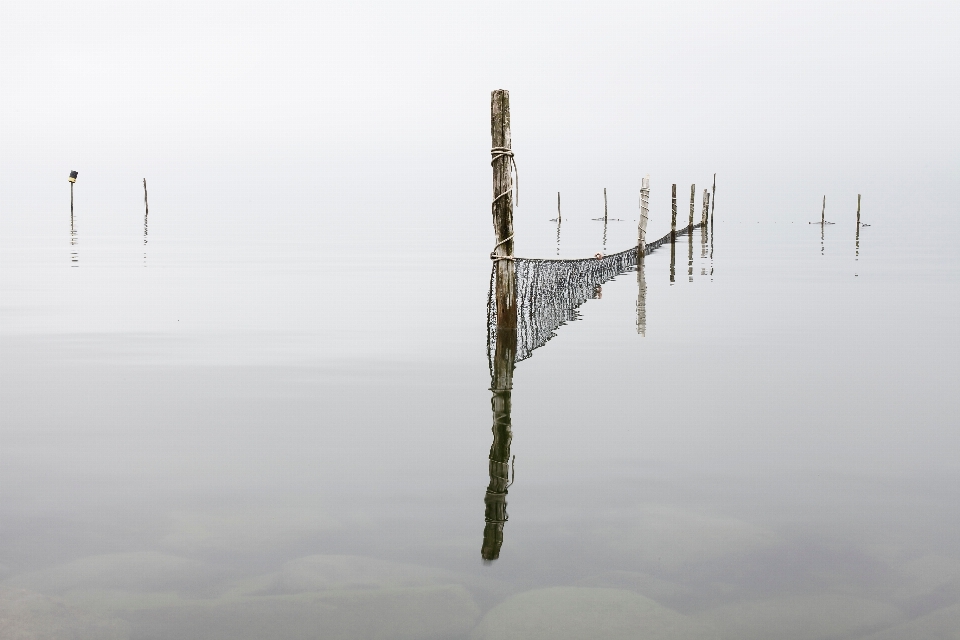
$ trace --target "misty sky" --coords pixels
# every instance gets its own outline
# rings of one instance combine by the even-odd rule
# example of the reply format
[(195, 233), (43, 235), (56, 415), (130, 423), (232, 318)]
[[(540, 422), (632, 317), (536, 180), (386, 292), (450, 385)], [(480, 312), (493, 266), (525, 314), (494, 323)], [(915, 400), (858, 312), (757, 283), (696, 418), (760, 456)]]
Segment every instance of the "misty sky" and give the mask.
[(735, 148), (740, 159), (767, 162), (771, 154), (810, 157), (863, 157), (956, 162), (960, 136), (956, 115), (960, 94), (960, 6), (956, 3), (827, 2), (647, 3), (280, 3), (272, 2), (6, 3), (0, 23), (0, 75), (5, 97), (0, 125), (4, 163), (165, 160), (313, 159), (330, 154), (358, 158), (461, 154), (478, 142), (486, 144), (490, 89), (511, 89), (515, 119), (523, 123), (527, 155), (595, 158), (646, 146), (662, 157), (687, 155), (692, 150), (715, 162)]

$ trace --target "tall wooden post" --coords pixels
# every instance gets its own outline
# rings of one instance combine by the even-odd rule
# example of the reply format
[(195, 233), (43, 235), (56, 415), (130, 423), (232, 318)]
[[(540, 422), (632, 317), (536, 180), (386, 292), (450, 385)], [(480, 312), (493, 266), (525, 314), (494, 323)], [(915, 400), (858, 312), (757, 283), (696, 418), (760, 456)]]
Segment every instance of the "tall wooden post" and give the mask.
[(643, 260), (645, 253), (645, 247), (646, 229), (649, 217), (649, 200), (650, 182), (649, 175), (642, 179), (642, 185), (640, 193), (640, 219), (638, 225), (638, 263)]
[(702, 210), (701, 225), (706, 226), (708, 218), (709, 202), (709, 192), (704, 188), (702, 199)]
[(491, 120), (493, 192), (492, 214), (497, 243), (491, 255), (496, 268), (496, 282), (497, 323), (498, 328), (517, 329), (517, 316), (513, 229), (513, 183), (511, 169), (513, 158), (510, 123), (509, 92), (505, 90), (496, 90), (491, 93)]
[(148, 196), (146, 179), (144, 177), (143, 182), (144, 193), (145, 209), (145, 217), (148, 216), (149, 211), (148, 206)]
[(561, 207), (560, 196), (560, 192), (558, 192), (557, 195), (557, 202), (558, 216), (557, 218), (558, 222), (562, 222)]
[(70, 184), (70, 205), (71, 219), (73, 218), (74, 212), (74, 195), (73, 190), (74, 184), (72, 181)]
[(691, 234), (694, 222), (695, 198), (695, 192), (696, 188), (695, 183), (691, 185), (690, 195), (689, 218), (688, 226), (691, 227)]
[(605, 224), (606, 224), (608, 217), (607, 193), (607, 192), (606, 188), (604, 188), (604, 220)]
[(715, 210), (715, 200), (716, 178), (716, 172), (713, 175), (713, 183), (711, 195), (711, 202), (712, 200), (711, 209), (711, 215)]
[(861, 200), (861, 194), (858, 194), (857, 213), (857, 225), (859, 229), (860, 223)]
[(678, 211), (677, 206), (677, 195), (676, 184), (672, 184), (672, 208), (671, 231), (671, 242), (674, 243), (676, 239), (676, 235), (677, 215)]
[(825, 196), (824, 194), (823, 199), (822, 211), (821, 224), (824, 225), (825, 223)]
[[(491, 364), (491, 382), (493, 421), (493, 438), (489, 458), (489, 482), (485, 497), (485, 526), (481, 554), (484, 561), (491, 561), (498, 558), (503, 539), (503, 528), (506, 521), (506, 497), (509, 484), (508, 466), (512, 436), (511, 425), (511, 404), (512, 382), (517, 344), (517, 309), (513, 233), (513, 183), (511, 169), (513, 162), (510, 125), (509, 91), (497, 90), (491, 93), (491, 124), (493, 183), (492, 215), (497, 244), (491, 254), (495, 274), (492, 280), (495, 291), (492, 297), (496, 304), (496, 343)], [(558, 192), (558, 223), (559, 219), (559, 196)]]

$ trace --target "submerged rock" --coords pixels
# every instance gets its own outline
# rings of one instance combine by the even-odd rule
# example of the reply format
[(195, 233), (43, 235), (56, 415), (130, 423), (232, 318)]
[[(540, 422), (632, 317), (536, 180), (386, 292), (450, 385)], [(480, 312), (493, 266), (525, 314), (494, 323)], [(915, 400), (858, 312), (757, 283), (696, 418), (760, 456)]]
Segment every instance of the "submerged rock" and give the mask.
[(436, 569), (360, 556), (344, 555), (314, 555), (297, 559), (287, 563), (280, 572), (278, 588), (280, 592), (290, 594), (311, 591), (376, 589), (433, 585), (452, 582), (445, 572)]
[(123, 620), (98, 617), (66, 605), (58, 600), (22, 589), (0, 587), (0, 637), (4, 640), (127, 640), (129, 636), (129, 625)]
[(895, 606), (836, 593), (823, 593), (818, 595), (795, 596), (740, 602), (708, 610), (693, 617), (718, 630), (720, 638), (732, 640), (768, 640), (773, 637), (782, 640), (813, 640), (844, 637), (854, 637), (899, 623), (904, 617)]
[(594, 535), (598, 541), (604, 541), (612, 555), (622, 561), (630, 562), (657, 573), (671, 573), (701, 563), (732, 562), (747, 555), (767, 552), (782, 545), (782, 541), (773, 533), (763, 528), (735, 518), (721, 517), (664, 506), (651, 506), (641, 509), (628, 525), (594, 530)]
[(65, 564), (37, 571), (20, 574), (9, 579), (5, 584), (41, 592), (57, 594), (76, 589), (119, 589), (137, 591), (157, 591), (191, 587), (209, 577), (212, 572), (207, 566), (194, 560), (152, 552), (131, 552), (84, 557)]
[(303, 593), (295, 595), (250, 597), (199, 602), (180, 606), (143, 609), (126, 614), (137, 640), (260, 640), (268, 638), (287, 640), (356, 640), (389, 638), (399, 640), (442, 640), (465, 636), (476, 623), (480, 612), (469, 593), (461, 586), (447, 585), (434, 587)]
[(960, 604), (935, 611), (916, 619), (870, 635), (862, 636), (859, 640), (957, 640), (960, 636)]
[(471, 636), (471, 640), (581, 640), (585, 638), (663, 640), (694, 640), (712, 638), (712, 633), (708, 628), (650, 599), (633, 592), (614, 589), (567, 587), (555, 587), (524, 592), (505, 601), (488, 612)]

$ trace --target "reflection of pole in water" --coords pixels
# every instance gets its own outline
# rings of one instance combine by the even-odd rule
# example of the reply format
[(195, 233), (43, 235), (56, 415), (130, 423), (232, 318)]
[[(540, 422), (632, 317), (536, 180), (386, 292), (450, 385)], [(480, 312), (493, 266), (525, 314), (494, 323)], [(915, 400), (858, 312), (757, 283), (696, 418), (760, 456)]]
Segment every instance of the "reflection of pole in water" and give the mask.
[(675, 267), (676, 263), (676, 242), (672, 240), (671, 245), (671, 251), (670, 274), (670, 282), (671, 284), (675, 282), (675, 275), (676, 271)]
[(144, 266), (146, 266), (147, 255), (146, 250), (146, 246), (148, 243), (148, 213), (149, 215), (148, 201), (147, 184), (144, 177), (143, 182), (145, 207), (144, 226), (144, 234), (143, 243), (145, 248), (144, 253)]
[(695, 184), (692, 183), (690, 193), (689, 215), (688, 230), (688, 282), (693, 282), (693, 241), (692, 237), (693, 229), (692, 230), (695, 206)]
[[(713, 199), (713, 194), (710, 197), (710, 279), (713, 280), (713, 226), (717, 219), (715, 206)], [(713, 174), (713, 181), (714, 189), (716, 189), (717, 181), (717, 174)]]
[(481, 556), (486, 563), (498, 559), (503, 541), (504, 524), (508, 520), (506, 499), (510, 481), (509, 474), (510, 450), (512, 437), (511, 408), (512, 382), (517, 342), (517, 330), (497, 327), (496, 344), (491, 363), (491, 405), (493, 416), (493, 439), (489, 455), (489, 482), (484, 499), (485, 507), (485, 523)]
[[(707, 251), (707, 224), (709, 201), (709, 194), (707, 189), (704, 189), (702, 199), (701, 235), (701, 253), (700, 258), (705, 260), (708, 256)], [(701, 268), (701, 275), (706, 275), (705, 268)]]
[(557, 252), (557, 256), (561, 255), (560, 254), (560, 242), (561, 226), (561, 222), (558, 217), (557, 224), (557, 233), (556, 238)]
[(644, 268), (645, 270), (644, 250), (643, 245), (638, 246), (637, 267), (637, 278), (638, 288), (637, 311), (637, 331), (641, 336), (645, 336), (646, 328), (646, 310), (645, 306), (646, 286)]
[[(74, 199), (73, 188), (78, 176), (78, 171), (71, 171), (68, 178), (70, 185), (70, 230), (71, 238), (70, 242), (72, 248), (78, 246), (78, 236), (75, 228), (74, 207)], [(71, 267), (78, 267), (78, 251), (75, 249), (71, 251)]]
[(607, 220), (605, 215), (604, 222), (603, 232), (602, 245), (602, 254), (606, 256), (607, 250)]

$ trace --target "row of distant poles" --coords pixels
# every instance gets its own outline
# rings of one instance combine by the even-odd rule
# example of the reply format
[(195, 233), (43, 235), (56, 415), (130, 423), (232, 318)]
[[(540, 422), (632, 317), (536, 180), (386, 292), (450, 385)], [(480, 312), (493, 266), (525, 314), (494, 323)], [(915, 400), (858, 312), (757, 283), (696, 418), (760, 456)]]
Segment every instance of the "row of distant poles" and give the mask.
[[(77, 245), (77, 235), (75, 227), (74, 208), (74, 186), (78, 177), (78, 172), (74, 170), (69, 173), (68, 179), (70, 186), (70, 204), (71, 226), (71, 245)], [(149, 212), (147, 182), (145, 178), (143, 179), (144, 199), (145, 210), (144, 223), (144, 245), (148, 244), (148, 222)], [(72, 259), (75, 264), (78, 261), (76, 252)], [(144, 260), (146, 260), (146, 254), (144, 254)]]
[[(821, 220), (818, 222), (809, 222), (808, 224), (832, 225), (836, 223), (830, 221), (826, 221), (825, 217), (826, 195), (823, 196), (822, 205)], [(858, 227), (862, 226), (866, 227), (871, 225), (861, 222), (861, 194), (857, 194), (857, 199), (856, 222)]]

